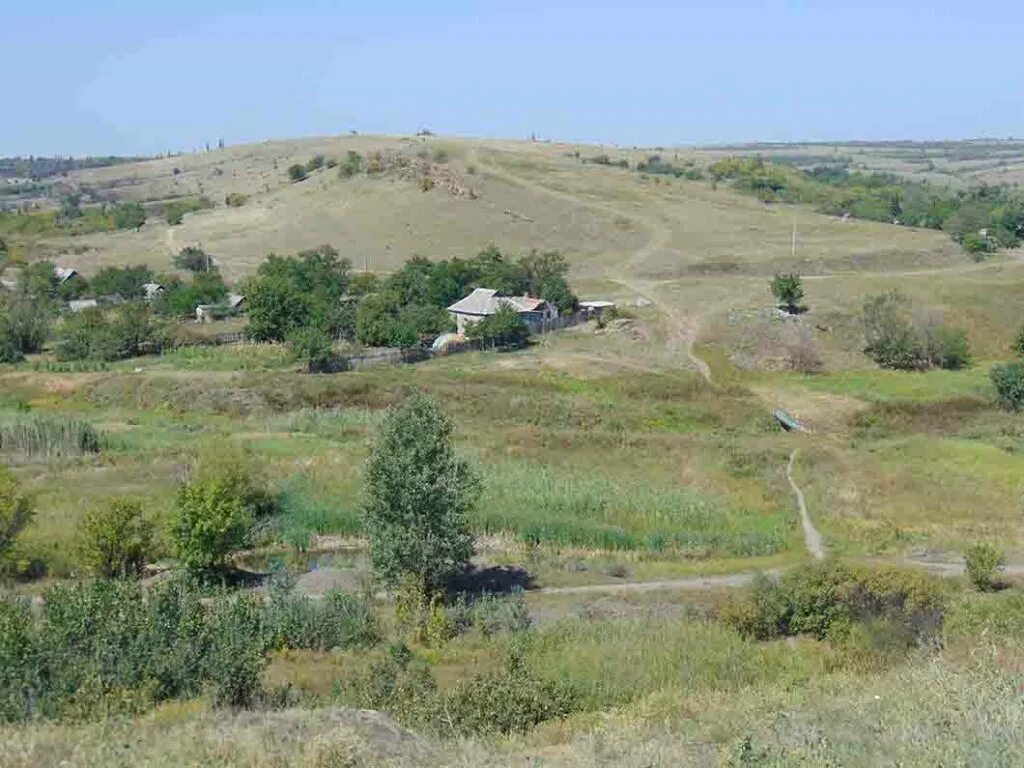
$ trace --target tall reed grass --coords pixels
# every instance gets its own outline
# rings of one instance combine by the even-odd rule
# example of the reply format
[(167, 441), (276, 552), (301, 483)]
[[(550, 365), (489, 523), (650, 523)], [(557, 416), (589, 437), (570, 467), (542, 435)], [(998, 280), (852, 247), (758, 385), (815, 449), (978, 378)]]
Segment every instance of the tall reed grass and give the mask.
[(101, 445), (101, 437), (89, 422), (71, 417), (29, 414), (9, 418), (0, 422), (0, 453), (31, 458), (57, 458), (99, 453)]

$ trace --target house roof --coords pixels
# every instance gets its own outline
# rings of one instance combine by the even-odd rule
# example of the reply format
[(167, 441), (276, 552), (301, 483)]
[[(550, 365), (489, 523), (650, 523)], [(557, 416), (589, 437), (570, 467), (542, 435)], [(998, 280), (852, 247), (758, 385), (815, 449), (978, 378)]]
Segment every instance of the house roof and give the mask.
[(503, 302), (511, 305), (519, 311), (535, 311), (547, 303), (543, 299), (524, 295), (525, 296), (510, 297), (504, 298)]
[(230, 308), (234, 309), (243, 303), (245, 299), (244, 295), (238, 294), (229, 294), (227, 298), (227, 303)]
[(525, 312), (536, 311), (547, 303), (544, 299), (527, 296), (506, 297), (498, 295), (495, 289), (477, 288), (469, 295), (448, 307), (449, 311), (457, 314), (476, 315), (480, 316), (493, 314), (502, 306), (509, 306), (518, 312)]
[(493, 314), (497, 308), (495, 298), (497, 294), (497, 290), (482, 288), (477, 288), (467, 296), (448, 307), (449, 312), (461, 314), (482, 315)]

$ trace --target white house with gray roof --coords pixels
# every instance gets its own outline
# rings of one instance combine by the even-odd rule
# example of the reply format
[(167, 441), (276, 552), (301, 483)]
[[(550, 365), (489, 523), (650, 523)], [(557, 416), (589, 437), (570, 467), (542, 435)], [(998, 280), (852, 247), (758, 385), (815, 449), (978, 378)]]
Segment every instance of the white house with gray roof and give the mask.
[(557, 318), (559, 313), (556, 306), (542, 299), (528, 296), (511, 297), (498, 295), (496, 289), (478, 288), (467, 296), (447, 308), (455, 321), (459, 335), (464, 334), (467, 326), (495, 313), (501, 306), (509, 306), (517, 311), (527, 325), (534, 333), (542, 329), (544, 324)]

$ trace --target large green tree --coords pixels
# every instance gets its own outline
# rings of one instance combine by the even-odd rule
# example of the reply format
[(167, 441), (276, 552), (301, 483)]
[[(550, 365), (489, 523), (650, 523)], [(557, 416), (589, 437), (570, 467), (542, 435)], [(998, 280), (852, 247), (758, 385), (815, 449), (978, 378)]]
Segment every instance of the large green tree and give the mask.
[(393, 584), (411, 577), (429, 591), (441, 589), (449, 578), (465, 567), (472, 553), (472, 540), (468, 527), (467, 516), (474, 506), (480, 491), (479, 477), (469, 463), (457, 455), (452, 444), (452, 424), (433, 399), (417, 392), (400, 408), (389, 415), (377, 434), (366, 468), (364, 486), (364, 511), (365, 529), (370, 539), (371, 559), (375, 570), (384, 580)]

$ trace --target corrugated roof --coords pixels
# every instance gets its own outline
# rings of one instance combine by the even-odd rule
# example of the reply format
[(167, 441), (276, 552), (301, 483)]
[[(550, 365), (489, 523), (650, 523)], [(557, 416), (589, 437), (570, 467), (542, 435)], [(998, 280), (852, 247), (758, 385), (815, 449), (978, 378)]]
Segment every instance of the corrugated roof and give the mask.
[(494, 313), (497, 307), (495, 300), (497, 290), (482, 288), (477, 288), (472, 293), (448, 307), (449, 311), (462, 314), (485, 315)]

